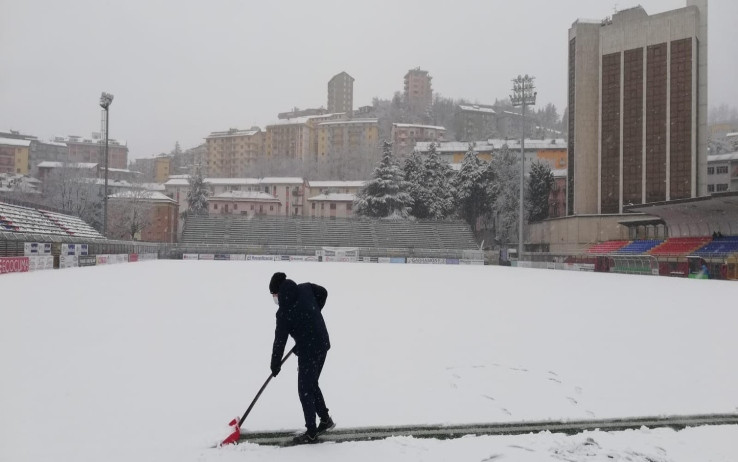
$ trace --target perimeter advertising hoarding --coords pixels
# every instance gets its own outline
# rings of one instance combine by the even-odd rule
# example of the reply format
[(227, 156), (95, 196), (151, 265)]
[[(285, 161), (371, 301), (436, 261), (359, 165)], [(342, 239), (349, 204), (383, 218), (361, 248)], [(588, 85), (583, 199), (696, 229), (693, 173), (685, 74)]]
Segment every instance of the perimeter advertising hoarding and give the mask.
[(188, 253), (184, 253), (182, 257), (183, 260), (198, 260), (198, 254)]
[(0, 274), (12, 273), (17, 272), (28, 272), (30, 267), (29, 257), (0, 257)]
[(412, 264), (446, 264), (446, 258), (420, 258), (408, 257), (406, 260), (407, 263)]
[(60, 257), (60, 268), (68, 268), (75, 267), (79, 266), (79, 256), (75, 255), (66, 255), (62, 254)]
[(95, 266), (97, 263), (97, 257), (95, 256), (79, 256), (78, 259), (78, 265), (81, 267), (91, 266)]
[(291, 256), (289, 257), (290, 261), (301, 261), (318, 262), (319, 258), (316, 256)]
[(54, 257), (52, 256), (37, 255), (27, 257), (29, 260), (29, 271), (35, 271), (42, 270), (53, 269), (54, 263)]
[(274, 261), (276, 258), (272, 255), (247, 255), (245, 260), (252, 261)]
[(28, 243), (24, 243), (24, 255), (26, 256), (47, 255), (51, 255), (51, 243), (30, 243), (26, 242)]
[(214, 260), (215, 256), (214, 254), (199, 254), (199, 260)]

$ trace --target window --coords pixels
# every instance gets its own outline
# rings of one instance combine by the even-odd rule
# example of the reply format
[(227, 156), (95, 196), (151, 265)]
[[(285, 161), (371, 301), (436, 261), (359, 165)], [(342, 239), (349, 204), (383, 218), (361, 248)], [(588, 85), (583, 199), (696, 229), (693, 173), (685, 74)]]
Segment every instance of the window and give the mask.
[(315, 210), (316, 206), (316, 203), (314, 202), (312, 202), (311, 206), (312, 210)]
[(274, 206), (272, 205), (270, 205), (270, 211), (273, 211), (274, 210)]
[(728, 191), (728, 184), (718, 184), (716, 185), (716, 189), (719, 193), (720, 192)]
[(233, 206), (233, 210), (237, 210), (238, 208), (237, 204), (234, 203)]
[(707, 172), (710, 175), (714, 174), (715, 170), (715, 168), (713, 167), (708, 167)]
[(254, 210), (254, 206), (253, 203), (250, 207), (250, 210)]
[(217, 203), (213, 205), (213, 207), (216, 211), (218, 209), (218, 205)]
[(719, 174), (727, 174), (728, 172), (728, 166), (719, 166), (717, 167), (716, 168), (716, 173)]
[(708, 192), (714, 192), (715, 190), (715, 185), (711, 184), (710, 183), (707, 187)]
[(352, 211), (352, 203), (347, 203), (346, 206), (346, 210), (348, 211)]
[(336, 204), (334, 203), (330, 203), (330, 210), (336, 210)]

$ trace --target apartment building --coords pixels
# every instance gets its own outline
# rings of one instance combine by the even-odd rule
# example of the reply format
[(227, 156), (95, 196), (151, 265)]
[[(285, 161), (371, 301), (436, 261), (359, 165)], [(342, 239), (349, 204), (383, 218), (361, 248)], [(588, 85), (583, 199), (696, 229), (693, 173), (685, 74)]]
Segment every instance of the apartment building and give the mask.
[(708, 155), (707, 178), (707, 190), (708, 194), (723, 192), (734, 192), (738, 191), (738, 151), (733, 153)]
[(569, 30), (568, 106), (569, 110), (567, 215), (623, 213), (623, 205), (648, 203), (698, 197), (706, 194), (707, 153), (706, 149), (707, 83), (707, 0), (688, 0), (686, 7), (650, 16), (641, 6), (617, 12), (610, 18), (597, 22), (578, 20)]
[(328, 113), (343, 113), (350, 115), (353, 110), (353, 86), (354, 78), (344, 71), (332, 77), (327, 85), (328, 92), (327, 101)]
[(140, 180), (149, 181), (161, 184), (165, 183), (173, 173), (173, 160), (172, 156), (163, 154), (153, 158), (145, 158), (135, 159), (132, 163), (131, 168), (141, 174)]
[(266, 144), (265, 148), (267, 157), (280, 157), (305, 160), (317, 160), (318, 146), (318, 137), (317, 128), (320, 123), (344, 118), (344, 113), (329, 113), (329, 114), (310, 116), (281, 120), (266, 127)]
[[(65, 143), (68, 148), (68, 157), (67, 162), (74, 163), (97, 163), (101, 166), (105, 166), (105, 140), (100, 138), (99, 134), (95, 133), (89, 138), (71, 135), (67, 137), (58, 137), (53, 140), (58, 143)], [(110, 168), (127, 169), (128, 165), (128, 148), (125, 142), (114, 139), (108, 139), (108, 165)]]
[(236, 190), (217, 194), (208, 198), (208, 205), (209, 213), (214, 214), (223, 214), (253, 216), (258, 215), (265, 215), (272, 216), (281, 215), (282, 206), (279, 200), (270, 194), (259, 191), (243, 191)]
[(445, 127), (413, 124), (394, 123), (392, 126), (393, 151), (396, 156), (405, 156), (412, 152), (417, 142), (440, 142), (444, 141), (446, 131)]
[(404, 95), (405, 101), (411, 111), (417, 113), (424, 112), (429, 109), (432, 103), (432, 78), (427, 71), (416, 68), (408, 71), (404, 77)]
[[(563, 169), (567, 168), (567, 145), (565, 139), (526, 139), (524, 148), (526, 173), (533, 162), (540, 161), (548, 163), (552, 170)], [(474, 151), (480, 160), (490, 161), (495, 153), (506, 145), (513, 154), (519, 156), (520, 146), (520, 140), (514, 139), (490, 139), (471, 142)], [(442, 159), (453, 165), (460, 164), (469, 148), (469, 142), (440, 142), (435, 144), (437, 152)], [(428, 154), (431, 142), (417, 142), (414, 149), (422, 154)]]
[(209, 176), (218, 177), (243, 177), (247, 175), (254, 162), (265, 155), (266, 134), (258, 127), (253, 127), (248, 130), (241, 130), (234, 128), (227, 131), (213, 132), (206, 138), (207, 162), (207, 171)]
[(31, 141), (27, 140), (10, 138), (0, 138), (0, 173), (27, 175), (30, 171), (29, 154)]
[(353, 119), (351, 120), (340, 120), (324, 122), (317, 125), (317, 138), (318, 142), (317, 151), (317, 160), (321, 161), (347, 154), (350, 152), (360, 152), (364, 150), (373, 150), (378, 147), (379, 129), (378, 119)]

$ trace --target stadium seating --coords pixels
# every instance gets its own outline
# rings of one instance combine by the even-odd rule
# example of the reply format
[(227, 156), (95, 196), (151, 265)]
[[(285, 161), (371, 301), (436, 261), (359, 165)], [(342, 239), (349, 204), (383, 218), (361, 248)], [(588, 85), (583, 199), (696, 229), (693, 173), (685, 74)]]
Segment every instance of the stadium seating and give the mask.
[(618, 250), (629, 243), (629, 241), (622, 241), (619, 240), (615, 241), (608, 241), (592, 245), (586, 252), (590, 254), (604, 255), (609, 254)]
[(363, 247), (370, 248), (435, 249), (441, 250), (450, 249), (470, 250), (477, 248), (472, 232), (466, 223), (425, 221), (295, 217), (259, 216), (245, 217), (235, 215), (231, 216), (215, 216), (187, 217), (181, 240), (185, 244), (201, 244), (255, 246)]
[(684, 256), (692, 253), (699, 248), (710, 242), (711, 238), (709, 237), (680, 237), (678, 238), (670, 238), (661, 244), (653, 248), (648, 252), (650, 255), (661, 256)]
[(77, 217), (23, 206), (0, 202), (0, 230), (13, 232), (70, 236), (104, 239), (102, 235), (93, 228)]
[(618, 255), (637, 255), (646, 253), (654, 247), (662, 243), (662, 240), (636, 240), (616, 250), (613, 254)]
[(713, 256), (711, 255), (719, 256), (730, 255), (734, 253), (738, 253), (738, 236), (728, 236), (726, 237), (714, 238), (713, 240), (695, 251), (693, 254), (703, 256)]

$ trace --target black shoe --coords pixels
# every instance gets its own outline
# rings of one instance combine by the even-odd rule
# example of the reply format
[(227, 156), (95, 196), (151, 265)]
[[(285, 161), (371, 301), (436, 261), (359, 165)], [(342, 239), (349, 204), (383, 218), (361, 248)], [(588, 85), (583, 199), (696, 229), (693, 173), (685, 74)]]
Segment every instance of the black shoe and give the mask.
[(318, 442), (318, 434), (316, 430), (311, 431), (309, 430), (304, 433), (293, 438), (292, 443), (293, 445), (312, 444)]
[(320, 423), (317, 428), (317, 434), (319, 435), (335, 427), (335, 422), (331, 419), (330, 415), (327, 419), (321, 419)]

